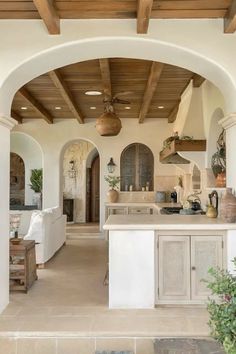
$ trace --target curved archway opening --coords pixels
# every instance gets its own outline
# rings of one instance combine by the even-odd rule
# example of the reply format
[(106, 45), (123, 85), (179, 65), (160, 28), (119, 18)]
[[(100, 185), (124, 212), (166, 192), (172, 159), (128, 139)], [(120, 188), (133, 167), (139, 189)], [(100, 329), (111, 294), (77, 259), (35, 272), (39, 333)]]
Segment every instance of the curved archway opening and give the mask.
[(79, 139), (68, 143), (67, 143), (62, 150), (61, 155), (61, 163), (62, 187), (61, 192), (63, 199), (63, 210), (67, 217), (67, 221), (76, 223), (97, 222), (99, 221), (100, 191), (100, 175), (99, 154), (97, 149), (93, 143), (83, 139)]
[(108, 38), (102, 37), (97, 37), (64, 43), (50, 48), (37, 53), (33, 56), (21, 62), (19, 66), (15, 68), (5, 80), (2, 86), (2, 92), (0, 96), (0, 106), (5, 114), (9, 115), (11, 105), (14, 94), (23, 85), (38, 76), (49, 71), (66, 65), (91, 59), (105, 58), (109, 57), (142, 59), (162, 62), (182, 67), (199, 74), (215, 84), (221, 91), (224, 95), (229, 112), (236, 109), (236, 104), (234, 99), (236, 90), (233, 79), (230, 75), (220, 64), (208, 57), (183, 45), (177, 45), (170, 42), (147, 38), (131, 37), (121, 37), (113, 36)]

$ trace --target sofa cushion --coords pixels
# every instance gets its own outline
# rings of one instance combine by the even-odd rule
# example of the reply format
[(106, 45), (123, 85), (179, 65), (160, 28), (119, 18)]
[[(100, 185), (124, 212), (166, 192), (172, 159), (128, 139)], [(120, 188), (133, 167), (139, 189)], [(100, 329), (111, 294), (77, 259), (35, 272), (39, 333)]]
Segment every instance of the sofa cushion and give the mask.
[(62, 212), (60, 207), (56, 206), (56, 207), (49, 208), (42, 210), (42, 213), (45, 214), (51, 214), (51, 222), (53, 222), (57, 219), (62, 215)]
[(32, 214), (30, 222), (30, 224), (28, 232), (25, 236), (24, 239), (35, 240), (35, 242), (42, 242), (43, 232), (42, 233), (43, 223), (43, 215), (41, 211), (34, 211)]

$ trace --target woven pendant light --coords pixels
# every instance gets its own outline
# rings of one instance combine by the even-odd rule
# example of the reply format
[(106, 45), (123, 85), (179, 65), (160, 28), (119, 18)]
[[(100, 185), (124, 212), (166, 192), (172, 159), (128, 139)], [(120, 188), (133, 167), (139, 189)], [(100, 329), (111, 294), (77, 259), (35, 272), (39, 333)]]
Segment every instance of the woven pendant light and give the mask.
[(114, 113), (112, 105), (108, 107), (110, 108), (105, 108), (105, 112), (96, 120), (96, 129), (101, 136), (114, 136), (118, 135), (121, 129), (122, 125), (121, 126), (121, 121), (118, 116)]

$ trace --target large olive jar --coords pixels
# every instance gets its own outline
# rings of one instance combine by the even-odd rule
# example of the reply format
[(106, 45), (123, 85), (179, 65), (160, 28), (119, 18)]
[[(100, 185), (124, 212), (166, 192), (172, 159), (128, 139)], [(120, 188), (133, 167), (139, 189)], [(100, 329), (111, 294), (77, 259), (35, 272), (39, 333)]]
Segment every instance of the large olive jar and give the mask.
[(232, 192), (232, 188), (227, 188), (226, 191), (221, 200), (220, 207), (220, 215), (223, 220), (227, 222), (236, 222), (236, 198), (233, 194)]

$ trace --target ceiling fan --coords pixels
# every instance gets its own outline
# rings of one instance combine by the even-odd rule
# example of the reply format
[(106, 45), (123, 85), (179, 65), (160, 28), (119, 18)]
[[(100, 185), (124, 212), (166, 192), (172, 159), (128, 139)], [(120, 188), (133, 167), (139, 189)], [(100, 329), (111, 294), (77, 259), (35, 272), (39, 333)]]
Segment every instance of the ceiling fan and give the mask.
[(124, 92), (120, 92), (113, 96), (109, 95), (105, 93), (105, 97), (103, 101), (104, 103), (104, 112), (96, 121), (96, 128), (100, 135), (103, 136), (114, 136), (118, 135), (122, 127), (120, 119), (116, 114), (114, 110), (114, 104), (130, 104), (130, 101), (129, 101), (119, 98), (120, 96), (127, 95), (132, 93), (131, 91), (128, 91)]

